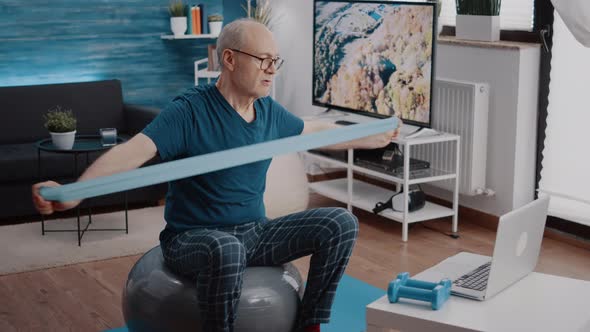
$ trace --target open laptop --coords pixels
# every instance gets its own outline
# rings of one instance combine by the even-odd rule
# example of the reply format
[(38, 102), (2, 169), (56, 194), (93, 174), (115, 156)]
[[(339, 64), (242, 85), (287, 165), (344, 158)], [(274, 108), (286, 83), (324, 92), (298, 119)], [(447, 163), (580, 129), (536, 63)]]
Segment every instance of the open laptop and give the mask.
[(523, 278), (533, 271), (537, 263), (546, 221), (549, 200), (548, 196), (536, 200), (522, 207), (501, 216), (498, 227), (494, 250), (492, 257), (463, 252), (449, 258), (420, 274), (417, 278), (424, 280), (436, 282), (443, 278), (453, 279), (451, 294), (482, 301), (491, 297)]

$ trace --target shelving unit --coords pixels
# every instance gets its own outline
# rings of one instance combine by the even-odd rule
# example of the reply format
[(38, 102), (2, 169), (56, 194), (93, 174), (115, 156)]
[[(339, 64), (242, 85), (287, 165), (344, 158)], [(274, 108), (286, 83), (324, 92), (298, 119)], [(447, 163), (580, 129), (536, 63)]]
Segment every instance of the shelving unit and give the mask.
[[(211, 79), (219, 77), (220, 71), (212, 71), (208, 70), (208, 58), (200, 59), (194, 62), (194, 84), (196, 85), (200, 84), (198, 82), (199, 78), (207, 78), (209, 84), (211, 83)], [(161, 35), (161, 39), (166, 40), (171, 40), (194, 39), (214, 39), (218, 37), (218, 35), (208, 34), (187, 34), (178, 36), (170, 35)]]
[[(460, 148), (455, 149), (457, 152), (454, 172), (434, 169), (423, 170), (416, 172), (408, 172), (410, 164), (409, 159), (411, 147), (417, 145), (453, 141), (459, 148), (460, 144), (460, 137), (454, 134), (442, 133), (434, 136), (405, 139), (399, 139), (395, 141), (404, 152), (404, 167), (403, 178), (365, 168), (354, 164), (354, 150), (348, 150), (348, 161), (344, 162), (320, 155), (309, 153), (305, 155), (311, 159), (335, 164), (333, 166), (344, 167), (347, 171), (346, 178), (311, 183), (310, 188), (314, 191), (329, 198), (346, 203), (349, 210), (355, 207), (371, 212), (377, 202), (384, 201), (391, 197), (395, 192), (353, 178), (353, 172), (355, 172), (396, 184), (403, 189), (404, 204), (404, 211), (398, 212), (390, 209), (382, 211), (380, 215), (402, 223), (402, 241), (406, 242), (408, 238), (408, 224), (421, 221), (452, 216), (452, 232), (456, 233), (458, 229), (458, 212), (459, 172)], [(455, 184), (453, 195), (453, 207), (449, 208), (427, 201), (425, 206), (419, 210), (409, 213), (407, 204), (410, 185), (437, 181), (454, 180)]]
[(218, 37), (217, 35), (207, 34), (200, 34), (196, 35), (192, 34), (186, 34), (184, 35), (177, 36), (171, 35), (161, 35), (161, 39), (168, 40), (191, 39), (214, 39)]
[[(353, 193), (351, 205), (369, 212), (372, 212), (376, 202), (380, 201), (392, 195), (391, 191), (356, 179), (353, 179)], [(344, 202), (348, 202), (348, 178), (317, 182), (311, 184), (313, 190), (327, 197)], [(453, 210), (427, 201), (425, 207), (417, 211), (410, 213), (408, 217), (408, 223), (412, 223), (432, 219), (445, 217), (454, 215)], [(403, 220), (403, 213), (391, 210), (384, 210), (380, 215), (397, 220)]]
[(198, 78), (207, 78), (208, 83), (211, 83), (211, 78), (216, 78), (220, 75), (220, 71), (212, 71), (208, 70), (208, 60), (209, 59), (205, 58), (204, 59), (196, 60), (194, 63), (194, 79), (195, 85), (199, 84), (198, 80), (200, 79)]

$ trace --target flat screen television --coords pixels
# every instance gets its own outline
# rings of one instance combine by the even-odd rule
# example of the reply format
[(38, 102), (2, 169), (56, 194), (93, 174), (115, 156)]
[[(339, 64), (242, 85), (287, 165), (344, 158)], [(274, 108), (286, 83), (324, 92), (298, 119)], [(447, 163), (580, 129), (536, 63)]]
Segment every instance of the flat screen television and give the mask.
[(384, 118), (396, 115), (406, 123), (422, 127), (431, 127), (434, 69), (436, 14), (436, 2), (368, 1), (352, 1), (342, 0), (332, 1), (314, 0), (313, 73), (313, 84), (312, 101), (313, 105)]

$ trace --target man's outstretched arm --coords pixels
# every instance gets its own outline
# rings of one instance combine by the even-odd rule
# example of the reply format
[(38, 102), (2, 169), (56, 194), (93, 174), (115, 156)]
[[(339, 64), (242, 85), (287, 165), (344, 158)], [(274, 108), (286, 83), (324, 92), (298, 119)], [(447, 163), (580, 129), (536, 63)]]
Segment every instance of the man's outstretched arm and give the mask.
[[(156, 145), (150, 138), (143, 134), (139, 133), (126, 142), (110, 149), (89, 166), (79, 178), (78, 181), (86, 180), (102, 176), (111, 175), (117, 173), (134, 169), (139, 167), (156, 155), (157, 151)], [(50, 214), (56, 211), (62, 211), (76, 207), (81, 201), (62, 202), (48, 201), (43, 198), (39, 193), (40, 187), (52, 187), (59, 186), (59, 183), (52, 181), (47, 181), (33, 185), (32, 190), (32, 197), (35, 208), (42, 214)]]
[[(394, 139), (398, 136), (400, 128), (402, 124), (400, 119), (398, 127), (384, 133), (370, 136), (363, 138), (324, 147), (320, 149), (329, 150), (340, 150), (353, 148), (354, 149), (371, 149), (385, 147)], [(304, 121), (304, 128), (302, 134), (307, 134), (324, 130), (327, 130), (342, 127), (339, 125), (334, 123), (323, 121), (313, 120), (311, 121)]]

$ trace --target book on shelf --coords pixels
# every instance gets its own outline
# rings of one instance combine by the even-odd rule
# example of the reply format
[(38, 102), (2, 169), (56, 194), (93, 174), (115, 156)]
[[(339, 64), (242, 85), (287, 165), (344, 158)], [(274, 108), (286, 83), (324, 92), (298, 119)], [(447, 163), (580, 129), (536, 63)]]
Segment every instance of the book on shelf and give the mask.
[(212, 44), (208, 45), (208, 65), (207, 70), (212, 71), (218, 71), (220, 70), (220, 66), (216, 48), (216, 44)]
[(191, 29), (191, 34), (196, 34), (194, 35), (202, 34), (201, 26), (202, 22), (201, 14), (201, 10), (199, 6), (195, 5), (196, 6), (191, 7), (191, 16), (190, 14), (191, 19), (190, 23)]
[(188, 35), (192, 35), (192, 6), (188, 5), (187, 8), (186, 13), (187, 21), (187, 25), (188, 25), (186, 34)]
[(200, 10), (201, 20), (201, 33), (204, 34), (208, 34), (208, 28), (207, 15), (206, 6), (203, 4), (199, 4), (198, 6)]

